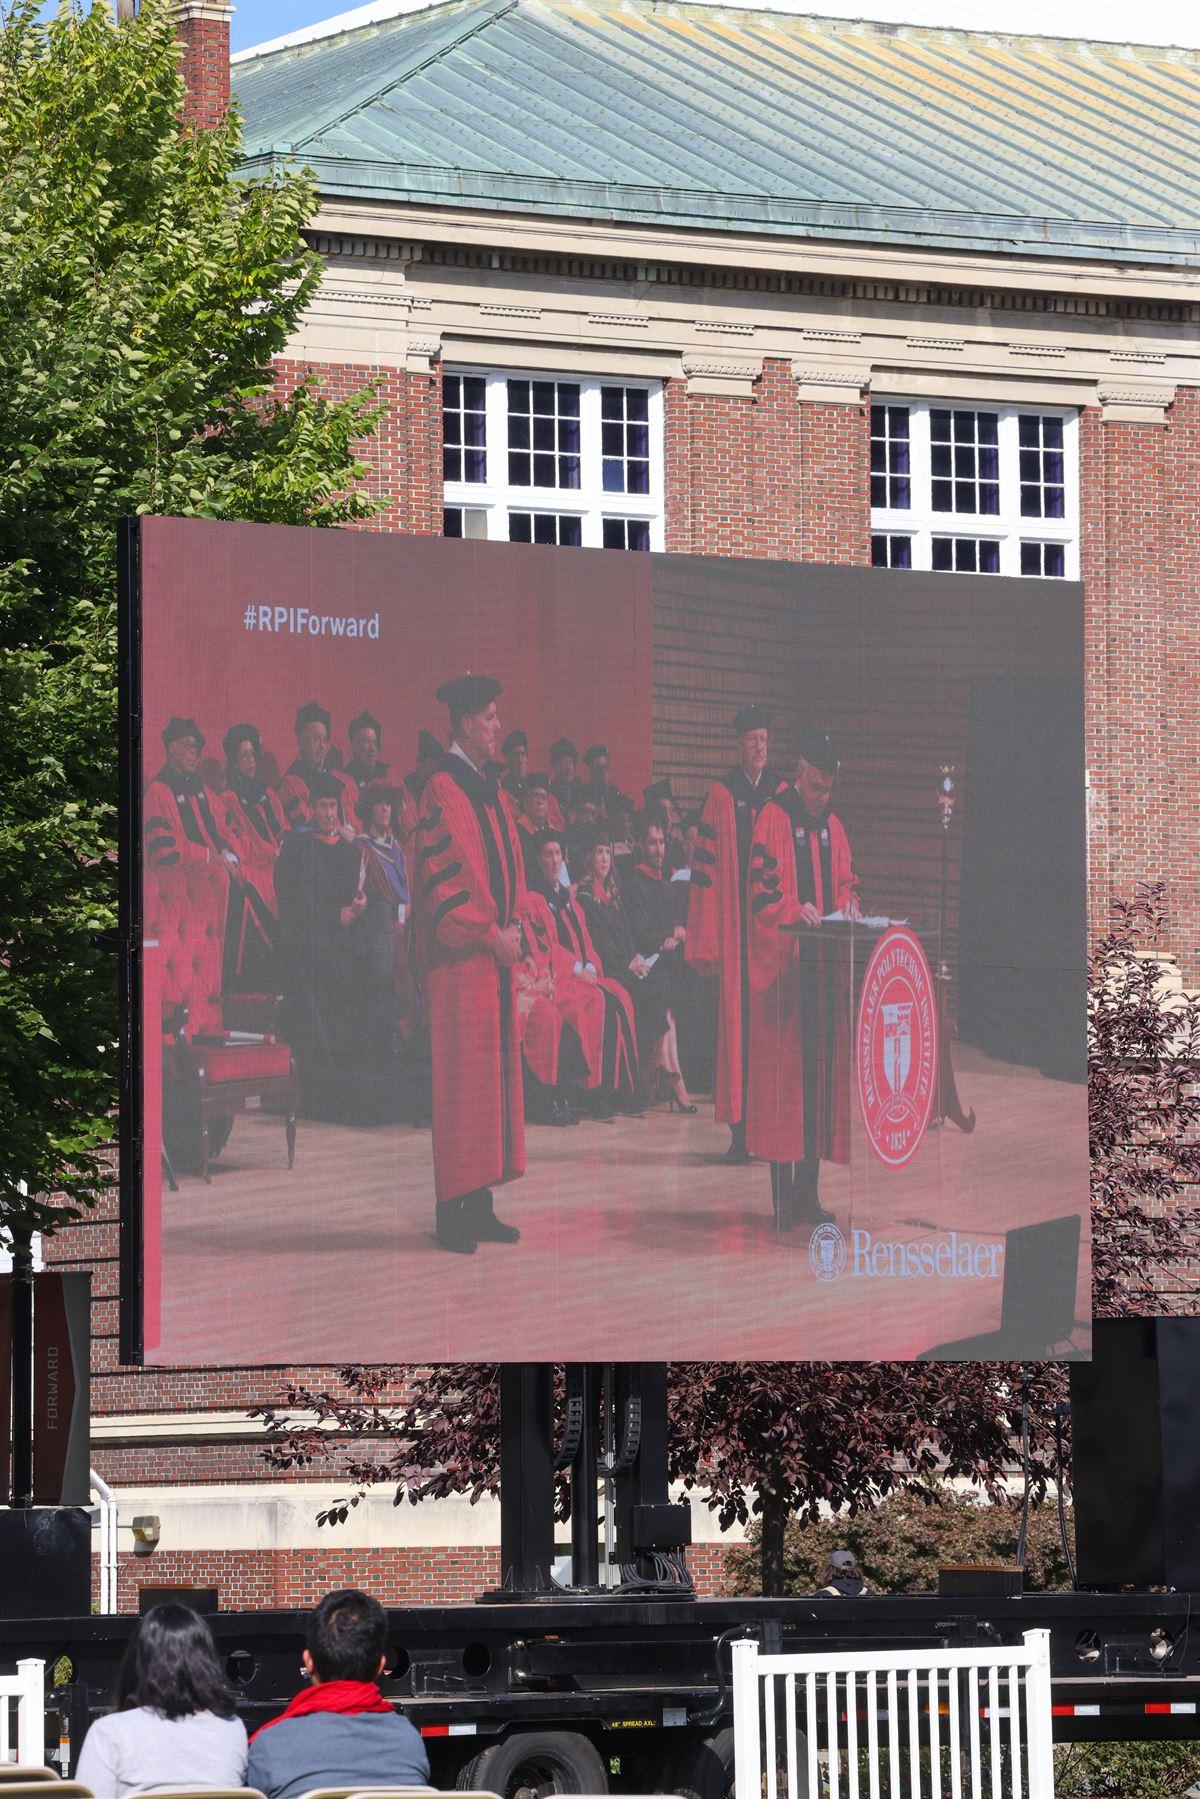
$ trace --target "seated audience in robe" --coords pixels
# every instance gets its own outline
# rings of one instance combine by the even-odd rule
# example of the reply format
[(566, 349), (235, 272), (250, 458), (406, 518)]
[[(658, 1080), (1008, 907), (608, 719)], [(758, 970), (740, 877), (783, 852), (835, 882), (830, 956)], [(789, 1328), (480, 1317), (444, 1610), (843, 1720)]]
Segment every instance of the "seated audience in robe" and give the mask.
[[(527, 877), (529, 889), (528, 915), (534, 930), (549, 927), (560, 954), (555, 963), (559, 1002), (580, 1037), (587, 1063), (586, 1084), (590, 1097), (588, 1109), (593, 1117), (611, 1117), (616, 1104), (626, 1106), (634, 1092), (638, 1070), (634, 1013), (621, 979), (608, 974), (591, 937), (586, 916), (563, 880), (562, 836), (548, 828), (535, 843), (535, 868)], [(593, 848), (597, 833), (595, 826), (581, 847), (581, 855)]]
[(635, 949), (656, 974), (662, 969), (662, 1010), (666, 1019), (652, 1044), (644, 1039), (639, 1017), (639, 1045), (644, 1083), (650, 1079), (649, 1070), (654, 1069), (655, 1092), (665, 1092), (671, 1109), (693, 1112), (679, 1057), (677, 1019), (686, 998), (683, 953), (687, 928), (676, 922), (669, 884), (663, 877), (667, 841), (660, 810), (644, 810), (638, 818), (632, 865), (621, 869), (621, 888)]
[(282, 1713), (255, 1732), (250, 1745), (247, 1782), (270, 1799), (296, 1799), (310, 1790), (331, 1787), (358, 1789), (387, 1785), (418, 1786), (429, 1783), (429, 1760), (419, 1732), (382, 1694), (378, 1682), (386, 1667), (387, 1616), (379, 1602), (361, 1591), (349, 1589), (327, 1594), (310, 1616), (301, 1662), (308, 1682)]
[[(526, 878), (531, 878), (536, 872), (536, 858), (533, 846), (547, 828), (563, 829), (562, 824), (553, 824), (553, 805), (550, 789), (550, 776), (536, 771), (526, 775), (524, 779), (521, 807), (517, 820), (525, 863)], [(564, 885), (569, 885), (570, 876), (564, 867), (563, 874)]]
[(313, 783), (317, 777), (327, 775), (338, 784), (338, 824), (345, 834), (352, 835), (357, 828), (357, 786), (351, 777), (343, 771), (328, 769), (331, 715), (314, 700), (300, 707), (295, 715), (295, 733), (299, 753), (280, 782), (278, 793), (290, 826), (313, 823)]
[(154, 1605), (137, 1621), (117, 1674), (112, 1711), (90, 1724), (79, 1755), (77, 1780), (98, 1799), (125, 1799), (128, 1795), (178, 1786), (184, 1772), (190, 1787), (241, 1788), (248, 1764), (246, 1732), (225, 1679), (208, 1623), (183, 1604)]
[(557, 829), (564, 829), (568, 821), (572, 792), (576, 779), (579, 752), (573, 741), (566, 737), (559, 737), (549, 749), (550, 773), (550, 807), (549, 822)]
[(584, 753), (583, 760), (587, 773), (583, 781), (595, 803), (597, 820), (612, 824), (611, 811), (625, 801), (625, 797), (609, 779), (610, 756), (606, 746), (597, 744), (589, 747)]
[(501, 747), (504, 760), (504, 771), (501, 784), (519, 808), (521, 800), (523, 783), (528, 771), (529, 760), (527, 735), (524, 731), (516, 730), (506, 735)]

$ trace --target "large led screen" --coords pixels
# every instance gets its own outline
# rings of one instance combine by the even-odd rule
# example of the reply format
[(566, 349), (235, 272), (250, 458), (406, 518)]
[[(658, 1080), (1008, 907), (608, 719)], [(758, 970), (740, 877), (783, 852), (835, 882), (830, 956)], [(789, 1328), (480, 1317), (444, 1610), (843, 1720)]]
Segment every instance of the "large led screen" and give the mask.
[(1082, 600), (1076, 584), (154, 519), (125, 533), (128, 1079), (123, 1108), (127, 1344), (151, 1363), (252, 1365), (401, 1361), (1040, 1357), (1088, 1353)]

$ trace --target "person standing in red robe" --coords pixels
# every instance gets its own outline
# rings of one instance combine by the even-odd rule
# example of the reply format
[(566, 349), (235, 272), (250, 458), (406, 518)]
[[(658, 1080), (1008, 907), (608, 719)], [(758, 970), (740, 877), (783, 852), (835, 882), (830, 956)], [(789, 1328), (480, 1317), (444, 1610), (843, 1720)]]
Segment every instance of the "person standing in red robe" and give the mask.
[(236, 834), (236, 847), (243, 870), (253, 882), (273, 913), (277, 912), (274, 885), (274, 869), (288, 825), (280, 798), (258, 772), (262, 749), (260, 732), (250, 723), (230, 727), (221, 741), (226, 757), (226, 785), (220, 796), (228, 822)]
[(740, 709), (732, 722), (738, 745), (738, 764), (712, 786), (702, 810), (691, 868), (685, 958), (698, 973), (717, 977), (718, 986), (714, 1120), (730, 1125), (731, 1141), (724, 1159), (731, 1164), (747, 1163), (745, 1112), (749, 1053), (749, 1016), (747, 1004), (748, 918), (745, 898), (754, 826), (763, 807), (786, 783), (768, 765), (770, 714), (758, 704)]
[(747, 1089), (746, 1136), (749, 1152), (770, 1162), (773, 1206), (778, 1229), (830, 1220), (818, 1197), (820, 1159), (849, 1162), (851, 1062), (851, 989), (848, 944), (822, 930), (821, 919), (833, 911), (858, 915), (857, 883), (846, 833), (830, 804), (840, 763), (826, 735), (811, 730), (801, 737), (794, 784), (781, 790), (762, 809), (754, 826), (748, 883), (749, 945), (750, 1076)]
[(331, 715), (314, 700), (297, 709), (295, 720), (295, 731), (299, 753), (280, 782), (278, 793), (291, 829), (313, 823), (313, 782), (317, 776), (328, 774), (341, 788), (339, 803), (339, 825), (349, 839), (358, 829), (357, 811), (358, 789), (352, 778), (343, 771), (325, 767), (329, 755)]
[(470, 1255), (479, 1242), (517, 1242), (520, 1232), (494, 1216), (492, 1187), (523, 1175), (525, 1163), (520, 1034), (517, 1025), (515, 971), (524, 953), (520, 922), (526, 895), (522, 850), (508, 798), (484, 771), (499, 741), (500, 723), (495, 701), (503, 689), (489, 676), (463, 675), (437, 689), (450, 714), (451, 748), (423, 789), (413, 866), (418, 955), (430, 1024), (433, 1085), (433, 1146), (438, 1245), (447, 1250)]
[(222, 865), (229, 883), (222, 957), (222, 982), (224, 992), (258, 990), (269, 972), (272, 949), (272, 913), (248, 870), (242, 868), (237, 832), (222, 800), (203, 781), (197, 770), (205, 739), (194, 719), (172, 717), (162, 733), (166, 756), (164, 766), (147, 786), (144, 798), (145, 855), (149, 867), (162, 870), (203, 863)]

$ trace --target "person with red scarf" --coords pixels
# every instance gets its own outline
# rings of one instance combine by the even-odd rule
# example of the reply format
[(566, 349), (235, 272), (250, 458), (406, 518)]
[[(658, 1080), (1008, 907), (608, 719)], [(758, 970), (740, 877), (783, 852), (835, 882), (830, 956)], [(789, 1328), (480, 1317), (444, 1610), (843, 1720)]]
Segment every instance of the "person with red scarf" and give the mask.
[(419, 1732), (382, 1694), (378, 1682), (386, 1665), (387, 1617), (379, 1601), (356, 1589), (346, 1589), (327, 1594), (310, 1616), (301, 1664), (310, 1684), (291, 1701), (284, 1712), (261, 1727), (251, 1738), (247, 1782), (270, 1799), (294, 1799), (311, 1790), (331, 1787), (422, 1786), (429, 1782), (429, 1761)]
[(825, 734), (810, 730), (801, 736), (794, 784), (785, 787), (761, 809), (753, 831), (747, 897), (749, 913), (750, 1065), (745, 1136), (750, 1154), (770, 1162), (773, 1207), (778, 1230), (830, 1221), (833, 1216), (818, 1201), (820, 1159), (846, 1164), (850, 1156), (851, 986), (847, 940), (822, 930), (822, 920), (831, 914), (858, 915), (857, 883), (846, 832), (830, 805), (840, 761)]
[(436, 695), (450, 714), (451, 749), (423, 789), (413, 860), (416, 950), (431, 1036), (433, 1096), (432, 1136), (438, 1246), (455, 1253), (473, 1254), (479, 1242), (516, 1243), (520, 1231), (495, 1217), (492, 1187), (522, 1176), (525, 1164), (521, 1046), (517, 1025), (515, 969), (525, 956), (520, 924), (526, 893), (523, 853), (509, 799), (486, 769), (500, 736), (496, 702), (501, 685), (490, 677), (468, 674), (443, 684)]
[(745, 1101), (749, 1068), (748, 917), (745, 898), (754, 826), (763, 807), (785, 783), (767, 767), (770, 716), (762, 706), (748, 705), (737, 712), (732, 725), (738, 745), (738, 764), (710, 788), (699, 823), (690, 877), (686, 960), (702, 975), (716, 975), (718, 989), (714, 1120), (730, 1125), (731, 1141), (724, 1160), (733, 1164), (747, 1163)]

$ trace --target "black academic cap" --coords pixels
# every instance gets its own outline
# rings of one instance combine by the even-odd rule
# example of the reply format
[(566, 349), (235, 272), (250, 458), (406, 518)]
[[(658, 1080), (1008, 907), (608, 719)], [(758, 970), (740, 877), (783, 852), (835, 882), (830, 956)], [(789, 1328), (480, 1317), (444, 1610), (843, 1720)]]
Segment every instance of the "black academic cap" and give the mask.
[(569, 738), (561, 737), (551, 744), (549, 752), (550, 761), (554, 761), (568, 755), (578, 760), (578, 748)]
[(611, 828), (603, 824), (595, 823), (581, 826), (572, 834), (572, 857), (584, 859), (600, 844), (612, 845), (613, 835)]
[(733, 733), (739, 737), (756, 730), (763, 729), (769, 730), (772, 722), (771, 714), (766, 708), (758, 704), (750, 704), (740, 709), (735, 715), (733, 721)]
[(588, 748), (584, 754), (583, 759), (584, 763), (590, 766), (601, 758), (609, 759), (609, 751), (605, 745), (593, 745)]
[(222, 739), (222, 747), (227, 757), (232, 759), (243, 742), (250, 742), (257, 756), (261, 751), (261, 740), (259, 732), (251, 723), (231, 726)]
[(482, 712), (502, 691), (501, 683), (488, 676), (469, 674), (464, 674), (440, 685), (436, 693), (437, 700), (448, 707), (453, 721)]
[(528, 751), (528, 741), (527, 734), (520, 730), (514, 730), (504, 738), (502, 746), (503, 753), (506, 757), (519, 748)]
[(662, 805), (664, 801), (673, 799), (670, 780), (665, 777), (653, 783), (643, 789), (643, 799), (646, 807), (651, 808)]
[(418, 743), (417, 756), (419, 762), (436, 759), (440, 759), (445, 752), (444, 747), (440, 740), (426, 729), (420, 729), (418, 736)]
[(364, 729), (373, 729), (378, 740), (382, 738), (382, 729), (378, 720), (368, 711), (364, 710), (351, 721), (348, 730), (348, 735), (351, 741), (358, 732)]
[(172, 715), (162, 733), (162, 740), (165, 748), (176, 741), (188, 736), (194, 737), (197, 743), (198, 752), (203, 750), (206, 739), (194, 719)]
[(319, 799), (343, 799), (343, 786), (332, 774), (320, 773), (313, 776), (309, 783), (311, 796), (314, 802)]
[(294, 728), (297, 734), (308, 725), (315, 722), (322, 723), (328, 733), (331, 726), (331, 714), (315, 701), (311, 701), (299, 708), (296, 714)]
[(840, 757), (825, 733), (817, 728), (801, 732), (797, 745), (797, 756), (825, 774), (836, 774), (840, 766)]
[(550, 778), (548, 774), (543, 772), (528, 773), (523, 777), (521, 789), (523, 797), (527, 797), (530, 793), (541, 790), (548, 793), (550, 788)]
[(565, 832), (548, 825), (531, 838), (528, 848), (530, 853), (536, 857), (540, 852), (542, 848), (551, 843), (555, 843), (562, 849), (565, 845)]
[(384, 782), (372, 782), (360, 792), (358, 807), (360, 817), (366, 820), (372, 807), (378, 804), (386, 803), (391, 805), (394, 809), (400, 807), (403, 801), (401, 789)]

